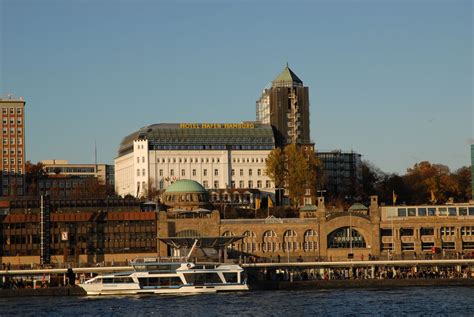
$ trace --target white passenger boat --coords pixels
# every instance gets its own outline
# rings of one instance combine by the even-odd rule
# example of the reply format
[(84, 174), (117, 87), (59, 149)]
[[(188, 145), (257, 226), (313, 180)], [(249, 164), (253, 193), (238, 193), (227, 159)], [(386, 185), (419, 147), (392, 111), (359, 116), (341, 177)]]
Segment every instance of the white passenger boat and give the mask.
[(249, 289), (243, 274), (243, 270), (239, 265), (231, 264), (220, 264), (218, 263), (197, 265), (189, 261), (187, 257), (162, 257), (158, 258), (138, 258), (130, 262), (135, 271), (106, 274), (97, 276), (78, 285), (86, 291), (88, 295), (104, 295), (108, 294), (112, 295), (139, 294), (168, 294), (191, 293), (210, 293), (224, 291), (244, 291)]

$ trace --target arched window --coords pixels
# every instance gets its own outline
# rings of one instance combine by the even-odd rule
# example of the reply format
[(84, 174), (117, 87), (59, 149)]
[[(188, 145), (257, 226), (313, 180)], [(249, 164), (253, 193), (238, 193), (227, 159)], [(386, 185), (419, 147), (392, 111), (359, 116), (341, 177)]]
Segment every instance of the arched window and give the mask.
[(256, 240), (256, 235), (254, 232), (250, 231), (245, 231), (243, 235), (245, 236), (242, 241), (242, 245), (241, 250), (244, 252), (249, 252), (247, 253), (255, 252), (256, 250), (257, 241)]
[(304, 252), (310, 252), (318, 249), (318, 236), (316, 232), (312, 229), (308, 229), (304, 234), (304, 241), (303, 248)]
[(366, 243), (364, 237), (355, 229), (353, 227), (351, 231), (349, 227), (344, 227), (337, 229), (329, 234), (327, 242), (328, 244), (328, 248), (366, 248)]
[(283, 238), (283, 251), (289, 252), (293, 252), (298, 250), (297, 234), (296, 233), (294, 230), (290, 229), (290, 230), (285, 231)]
[(263, 235), (263, 244), (262, 246), (263, 250), (261, 251), (266, 252), (272, 252), (276, 251), (277, 236), (275, 232), (272, 230), (267, 230), (269, 231), (265, 231)]

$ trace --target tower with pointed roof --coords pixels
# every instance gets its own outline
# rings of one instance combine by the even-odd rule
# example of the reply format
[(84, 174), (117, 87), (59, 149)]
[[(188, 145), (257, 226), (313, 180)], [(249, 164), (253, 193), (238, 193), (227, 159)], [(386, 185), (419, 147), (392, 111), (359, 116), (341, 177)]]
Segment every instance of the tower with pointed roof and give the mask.
[(291, 70), (287, 64), (283, 70), (272, 82), (271, 87), (264, 89), (262, 95), (256, 103), (256, 107), (257, 121), (262, 123), (271, 124), (274, 130), (277, 147), (278, 146), (282, 147), (288, 144), (310, 144), (309, 111), (309, 94), (308, 87), (304, 86), (302, 80)]

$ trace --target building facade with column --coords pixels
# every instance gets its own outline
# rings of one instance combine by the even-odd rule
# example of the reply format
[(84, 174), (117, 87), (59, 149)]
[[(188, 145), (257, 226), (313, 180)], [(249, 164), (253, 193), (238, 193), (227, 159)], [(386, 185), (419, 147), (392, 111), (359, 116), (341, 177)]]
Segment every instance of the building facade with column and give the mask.
[(193, 123), (157, 124), (145, 127), (131, 134), (123, 139), (120, 145), (118, 156), (115, 160), (115, 185), (116, 193), (121, 196), (130, 195), (138, 197), (145, 195), (147, 191), (152, 189), (163, 190), (175, 181), (181, 179), (190, 179), (198, 182), (208, 189), (255, 188), (260, 190), (268, 195), (274, 194), (274, 184), (265, 173), (265, 162), (268, 155), (275, 146), (275, 141), (271, 126), (252, 122), (241, 123)]
[(25, 101), (21, 98), (15, 98), (10, 95), (5, 98), (0, 98), (0, 107), (2, 112), (1, 131), (2, 135), (1, 152), (2, 158), (0, 161), (0, 166), (2, 173), (1, 183), (2, 187), (0, 194), (4, 196), (9, 196), (24, 195), (24, 189), (25, 157)]

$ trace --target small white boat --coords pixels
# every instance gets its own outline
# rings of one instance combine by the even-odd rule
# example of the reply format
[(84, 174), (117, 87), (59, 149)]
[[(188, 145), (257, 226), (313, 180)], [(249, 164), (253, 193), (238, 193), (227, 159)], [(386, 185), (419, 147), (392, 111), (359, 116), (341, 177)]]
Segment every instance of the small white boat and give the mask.
[(192, 293), (210, 293), (224, 291), (245, 291), (249, 289), (246, 280), (243, 276), (243, 270), (239, 265), (231, 264), (220, 264), (218, 263), (197, 265), (188, 261), (188, 257), (162, 257), (160, 258), (138, 258), (130, 262), (135, 271), (106, 274), (97, 276), (78, 285), (86, 291), (88, 295), (115, 295), (138, 294), (169, 294)]

